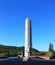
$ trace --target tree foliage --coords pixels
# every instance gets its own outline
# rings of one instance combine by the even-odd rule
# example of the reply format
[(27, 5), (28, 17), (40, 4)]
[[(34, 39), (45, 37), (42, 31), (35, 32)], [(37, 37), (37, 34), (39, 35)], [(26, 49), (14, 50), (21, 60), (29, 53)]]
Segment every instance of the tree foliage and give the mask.
[[(23, 53), (24, 47), (23, 45), (22, 47), (10, 46), (0, 45), (0, 58), (3, 57), (16, 56), (21, 55)], [(32, 47), (32, 52), (36, 52), (34, 53), (38, 52), (39, 52), (39, 51), (33, 48)]]
[(53, 43), (49, 43), (49, 51), (53, 51), (52, 52), (54, 51), (53, 47)]
[(49, 53), (51, 57), (54, 56), (54, 52), (53, 43), (49, 43)]

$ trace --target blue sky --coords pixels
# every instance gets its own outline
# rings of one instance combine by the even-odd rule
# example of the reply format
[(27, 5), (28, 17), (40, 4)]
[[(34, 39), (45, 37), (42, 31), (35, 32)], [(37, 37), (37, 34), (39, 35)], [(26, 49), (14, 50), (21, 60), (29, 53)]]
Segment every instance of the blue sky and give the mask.
[(52, 42), (54, 46), (54, 50), (55, 48), (55, 0), (0, 0), (0, 44), (8, 45), (17, 46), (22, 46), (26, 44), (24, 44), (25, 42), (25, 20), (28, 16), (32, 21), (32, 39), (33, 47), (41, 51), (46, 51), (48, 50), (49, 42)]

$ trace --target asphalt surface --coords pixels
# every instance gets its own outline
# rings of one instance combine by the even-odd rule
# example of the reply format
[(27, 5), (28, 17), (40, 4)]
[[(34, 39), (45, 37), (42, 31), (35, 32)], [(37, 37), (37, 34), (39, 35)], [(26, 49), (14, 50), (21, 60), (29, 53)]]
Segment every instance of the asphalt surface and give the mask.
[(55, 61), (25, 61), (17, 62), (19, 61), (15, 62), (0, 62), (0, 65), (55, 65)]
[[(0, 65), (55, 65), (55, 60), (45, 60), (39, 59), (41, 60), (37, 59), (39, 60), (31, 60), (31, 59), (27, 61), (21, 61), (21, 59), (18, 59), (17, 57), (15, 58), (8, 58), (5, 60), (0, 60)], [(15, 60), (14, 61), (14, 59), (15, 59)], [(11, 60), (12, 60), (12, 61), (11, 62)]]

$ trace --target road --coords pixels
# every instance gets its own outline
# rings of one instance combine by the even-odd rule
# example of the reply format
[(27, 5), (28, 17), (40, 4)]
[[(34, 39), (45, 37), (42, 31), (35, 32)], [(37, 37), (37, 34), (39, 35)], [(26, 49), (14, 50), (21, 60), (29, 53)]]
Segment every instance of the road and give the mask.
[(55, 61), (28, 61), (22, 62), (24, 61), (20, 62), (0, 62), (0, 65), (55, 65)]
[[(10, 61), (6, 61), (6, 60), (10, 59), (9, 58), (5, 60), (5, 61), (2, 60), (1, 62), (0, 60), (0, 65), (55, 65), (55, 60), (45, 60), (39, 59), (41, 60), (35, 60), (23, 61), (19, 61), (17, 57), (15, 58), (10, 58), (12, 61), (8, 60)], [(17, 60), (14, 60), (15, 59)]]

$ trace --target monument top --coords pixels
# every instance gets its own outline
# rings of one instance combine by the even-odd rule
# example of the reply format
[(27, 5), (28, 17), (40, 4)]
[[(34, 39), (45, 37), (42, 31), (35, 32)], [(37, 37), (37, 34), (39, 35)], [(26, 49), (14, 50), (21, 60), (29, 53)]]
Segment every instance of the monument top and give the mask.
[(31, 19), (30, 18), (26, 18), (26, 21), (30, 21)]

